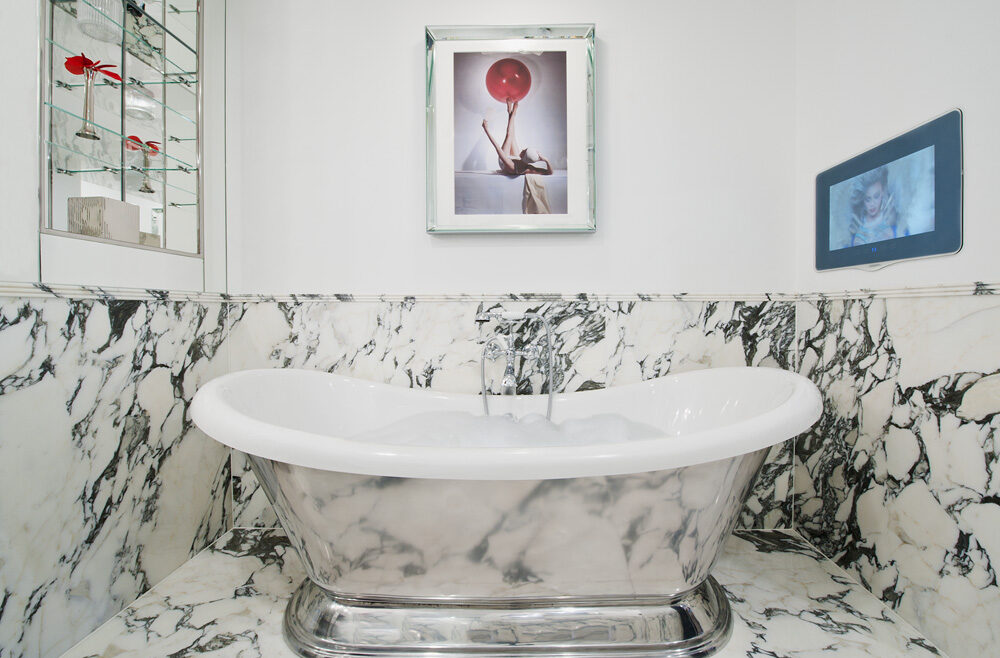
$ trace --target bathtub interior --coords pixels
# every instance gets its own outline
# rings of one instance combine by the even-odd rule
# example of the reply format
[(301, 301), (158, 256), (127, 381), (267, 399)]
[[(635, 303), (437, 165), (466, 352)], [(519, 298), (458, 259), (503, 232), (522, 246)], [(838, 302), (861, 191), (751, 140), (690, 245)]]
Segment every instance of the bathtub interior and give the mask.
[[(235, 373), (219, 389), (221, 400), (234, 412), (260, 423), (322, 436), (347, 438), (384, 427), (420, 413), (439, 411), (462, 411), (477, 415), (483, 414), (482, 396), (410, 389), (319, 372), (288, 370), (266, 370)], [(559, 394), (555, 400), (553, 421), (558, 422), (609, 413), (622, 415), (630, 420), (660, 429), (665, 436), (681, 436), (729, 426), (775, 411), (791, 398), (797, 383), (778, 370), (744, 368), (729, 368), (693, 372), (607, 389)], [(511, 414), (519, 418), (529, 414), (545, 414), (547, 395), (489, 396), (490, 414)]]

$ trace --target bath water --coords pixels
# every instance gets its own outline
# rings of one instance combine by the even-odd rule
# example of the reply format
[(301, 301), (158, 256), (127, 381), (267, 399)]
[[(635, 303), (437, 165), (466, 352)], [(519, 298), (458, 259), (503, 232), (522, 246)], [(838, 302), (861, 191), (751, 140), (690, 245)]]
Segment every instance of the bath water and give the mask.
[(494, 416), (479, 416), (466, 412), (426, 412), (407, 417), (387, 426), (355, 435), (351, 440), (375, 443), (397, 445), (443, 447), (559, 447), (619, 443), (662, 437), (666, 433), (657, 428), (630, 420), (618, 414), (602, 414), (555, 423), (538, 414), (531, 414), (518, 419), (506, 415)]

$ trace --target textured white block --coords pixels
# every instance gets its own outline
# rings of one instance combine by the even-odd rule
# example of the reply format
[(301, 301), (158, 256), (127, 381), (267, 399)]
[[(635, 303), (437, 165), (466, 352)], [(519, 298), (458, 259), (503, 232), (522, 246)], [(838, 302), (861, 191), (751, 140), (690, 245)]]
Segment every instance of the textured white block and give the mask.
[(106, 197), (69, 197), (68, 202), (68, 230), (73, 233), (135, 243), (139, 243), (139, 206)]

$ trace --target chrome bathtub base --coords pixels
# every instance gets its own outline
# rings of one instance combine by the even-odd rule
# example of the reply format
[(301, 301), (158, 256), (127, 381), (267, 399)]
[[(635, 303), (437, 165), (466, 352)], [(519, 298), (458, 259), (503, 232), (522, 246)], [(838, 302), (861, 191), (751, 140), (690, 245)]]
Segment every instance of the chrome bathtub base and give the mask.
[(670, 598), (645, 597), (629, 599), (592, 598), (513, 600), (407, 598), (391, 602), (385, 598), (341, 597), (306, 579), (293, 595), (285, 611), (283, 629), (286, 642), (298, 654), (307, 658), (426, 656), (513, 658), (524, 656), (580, 657), (607, 656), (618, 658), (710, 656), (727, 644), (732, 628), (731, 611), (723, 589), (711, 577), (689, 592)]

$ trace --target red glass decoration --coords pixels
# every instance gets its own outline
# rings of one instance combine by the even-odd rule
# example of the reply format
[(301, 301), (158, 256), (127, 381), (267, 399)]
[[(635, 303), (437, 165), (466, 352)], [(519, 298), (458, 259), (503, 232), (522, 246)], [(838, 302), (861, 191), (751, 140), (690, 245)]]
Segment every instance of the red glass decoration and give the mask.
[(101, 64), (99, 60), (95, 62), (82, 54), (78, 56), (67, 57), (64, 65), (67, 71), (75, 75), (83, 75), (88, 72), (95, 73), (99, 73), (118, 81), (123, 80), (117, 73), (105, 69), (116, 68), (115, 64)]
[(491, 96), (500, 102), (519, 101), (528, 94), (531, 84), (531, 75), (526, 65), (517, 59), (507, 58), (496, 61), (488, 70), (486, 76), (486, 87)]
[(146, 147), (153, 153), (158, 153), (160, 143), (156, 141), (148, 141), (144, 142), (142, 139), (135, 135), (128, 135), (125, 146), (127, 150), (135, 151), (142, 150)]

